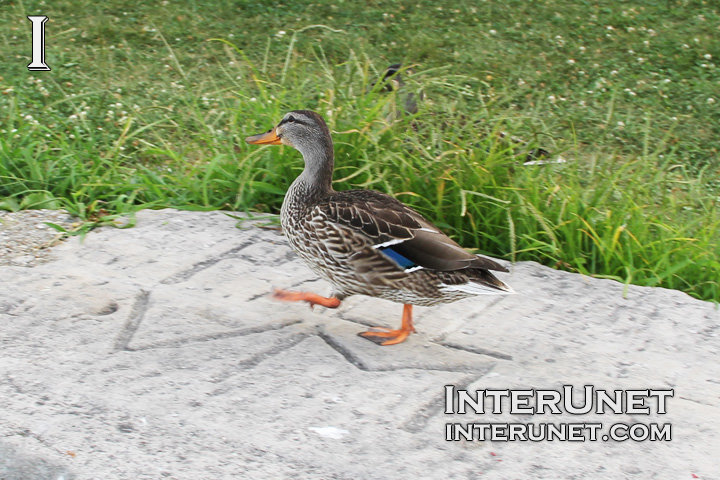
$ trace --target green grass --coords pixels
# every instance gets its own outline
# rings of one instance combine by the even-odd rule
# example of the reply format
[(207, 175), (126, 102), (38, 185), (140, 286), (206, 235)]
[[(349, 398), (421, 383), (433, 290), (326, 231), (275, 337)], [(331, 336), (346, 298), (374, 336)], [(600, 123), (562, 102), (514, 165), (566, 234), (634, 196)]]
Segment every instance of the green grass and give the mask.
[[(303, 166), (298, 153), (286, 147), (258, 148), (244, 144), (245, 136), (267, 130), (289, 109), (312, 108), (324, 115), (335, 133), (337, 189), (363, 187), (388, 192), (418, 209), (468, 248), (514, 260), (535, 260), (551, 266), (636, 284), (681, 289), (698, 298), (720, 301), (720, 217), (717, 205), (720, 188), (720, 77), (715, 63), (720, 56), (720, 13), (711, 1), (637, 1), (620, 7), (603, 7), (600, 2), (549, 0), (542, 2), (457, 2), (440, 10), (434, 2), (379, 1), (367, 5), (356, 2), (271, 4), (215, 0), (154, 5), (113, 1), (105, 2), (7, 2), (0, 4), (0, 208), (64, 208), (95, 225), (144, 208), (226, 209), (277, 212), (286, 188)], [(416, 66), (406, 88), (427, 93), (418, 115), (391, 122), (386, 117), (403, 99), (369, 89), (387, 64), (399, 61)], [(569, 162), (555, 165), (523, 166), (523, 157), (495, 134), (504, 130), (561, 155)], [(29, 72), (30, 14), (48, 14), (46, 59), (53, 72)]]

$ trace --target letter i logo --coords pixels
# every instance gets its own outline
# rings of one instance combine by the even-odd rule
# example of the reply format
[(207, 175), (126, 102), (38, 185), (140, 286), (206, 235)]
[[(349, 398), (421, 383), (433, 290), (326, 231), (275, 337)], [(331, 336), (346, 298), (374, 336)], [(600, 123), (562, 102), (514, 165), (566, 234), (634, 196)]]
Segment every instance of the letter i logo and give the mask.
[(29, 71), (51, 71), (50, 67), (45, 62), (45, 23), (48, 19), (48, 17), (43, 15), (35, 15), (26, 17), (32, 22), (32, 61), (27, 67)]

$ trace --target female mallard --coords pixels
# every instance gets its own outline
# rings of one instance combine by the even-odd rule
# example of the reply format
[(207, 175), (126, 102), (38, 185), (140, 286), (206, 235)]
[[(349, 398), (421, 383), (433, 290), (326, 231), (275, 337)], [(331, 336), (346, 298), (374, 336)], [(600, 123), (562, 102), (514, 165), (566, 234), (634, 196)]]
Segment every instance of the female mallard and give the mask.
[[(390, 92), (404, 90), (405, 84), (400, 72), (402, 66), (398, 63), (390, 65), (385, 71), (382, 78), (379, 82), (381, 83), (383, 90)], [(396, 111), (394, 117), (400, 118), (403, 113), (414, 114), (418, 113), (418, 107), (417, 98), (422, 102), (425, 98), (424, 92), (421, 90), (417, 96), (413, 91), (408, 92), (404, 92), (404, 101), (402, 110)], [(404, 72), (410, 74), (415, 73), (409, 68), (405, 68)], [(372, 82), (371, 87), (375, 86), (377, 82)]]
[[(402, 109), (396, 110), (387, 118), (391, 121), (402, 118), (403, 114), (418, 114), (418, 101), (425, 102), (425, 93), (421, 90), (418, 95), (407, 89), (401, 73), (414, 74), (412, 69), (403, 67), (398, 63), (388, 66), (379, 82), (382, 86), (384, 91), (391, 92), (395, 91), (404, 100)], [(499, 138), (509, 142), (515, 155), (525, 155), (524, 165), (541, 165), (551, 163), (566, 163), (561, 156), (551, 160), (551, 153), (540, 147), (531, 148), (530, 142), (503, 131), (494, 132)], [(374, 87), (378, 82), (374, 82), (370, 85)], [(480, 122), (475, 121), (476, 125)]]
[(333, 144), (329, 129), (321, 116), (311, 110), (290, 111), (276, 127), (265, 133), (246, 138), (249, 144), (284, 144), (300, 150), (305, 162), (305, 169), (291, 185), (284, 199), (281, 210), (281, 225), (292, 247), (318, 275), (330, 282), (334, 288), (333, 296), (328, 298), (312, 293), (275, 290), (274, 298), (286, 301), (303, 301), (331, 308), (337, 308), (344, 298), (357, 293), (405, 304), (400, 330), (377, 328), (359, 334), (382, 345), (396, 344), (405, 340), (414, 329), (412, 321), (412, 305), (428, 306), (445, 303), (480, 294), (502, 294), (513, 293), (512, 289), (494, 276), (489, 270), (508, 272), (506, 268), (491, 259), (470, 254), (415, 211), (392, 197), (376, 191), (360, 190), (335, 191), (332, 187), (334, 160)]

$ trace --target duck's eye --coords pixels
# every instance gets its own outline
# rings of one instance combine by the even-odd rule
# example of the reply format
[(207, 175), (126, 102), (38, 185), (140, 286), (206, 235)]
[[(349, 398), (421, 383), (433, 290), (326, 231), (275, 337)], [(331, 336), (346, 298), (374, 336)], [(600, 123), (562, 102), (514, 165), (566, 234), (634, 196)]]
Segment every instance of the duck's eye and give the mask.
[(287, 119), (288, 124), (289, 123), (293, 123), (295, 122), (295, 118), (293, 116), (289, 116)]

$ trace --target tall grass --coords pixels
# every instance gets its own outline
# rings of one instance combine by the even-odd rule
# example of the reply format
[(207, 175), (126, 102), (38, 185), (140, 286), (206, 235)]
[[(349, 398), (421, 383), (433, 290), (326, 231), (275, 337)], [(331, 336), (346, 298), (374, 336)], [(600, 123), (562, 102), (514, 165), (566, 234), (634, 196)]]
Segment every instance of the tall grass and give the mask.
[[(452, 73), (448, 67), (415, 67), (417, 74), (408, 77), (407, 91), (425, 91), (427, 98), (416, 115), (397, 115), (403, 92), (387, 94), (372, 86), (386, 65), (370, 56), (347, 30), (312, 24), (308, 28), (289, 31), (284, 52), (271, 40), (250, 53), (229, 37), (210, 38), (202, 45), (214, 54), (212, 63), (194, 63), (161, 31), (154, 33), (166, 64), (143, 62), (141, 50), (123, 50), (121, 64), (116, 53), (107, 52), (105, 68), (128, 72), (126, 62), (137, 65), (135, 74), (116, 84), (108, 75), (107, 85), (69, 93), (71, 80), (37, 75), (1, 86), (4, 94), (0, 99), (0, 209), (63, 208), (93, 223), (107, 222), (140, 209), (166, 207), (277, 212), (287, 187), (303, 168), (299, 153), (287, 147), (250, 148), (242, 139), (272, 127), (288, 109), (309, 108), (323, 114), (333, 131), (336, 150), (335, 189), (370, 188), (386, 192), (415, 207), (466, 247), (513, 260), (535, 260), (554, 267), (631, 283), (680, 289), (702, 299), (720, 301), (720, 217), (711, 184), (719, 179), (712, 166), (688, 166), (676, 145), (672, 129), (660, 128), (648, 115), (637, 135), (641, 139), (636, 149), (581, 142), (543, 110), (556, 107), (539, 102), (519, 110), (526, 93), (523, 89), (496, 90), (485, 76)], [(496, 134), (501, 131), (519, 135), (568, 159), (567, 163), (526, 166), (524, 155)], [(608, 126), (617, 117), (615, 99), (608, 97), (600, 115)], [(325, 46), (307, 45), (307, 37), (322, 32)], [(157, 68), (166, 70), (166, 76), (157, 77)]]

